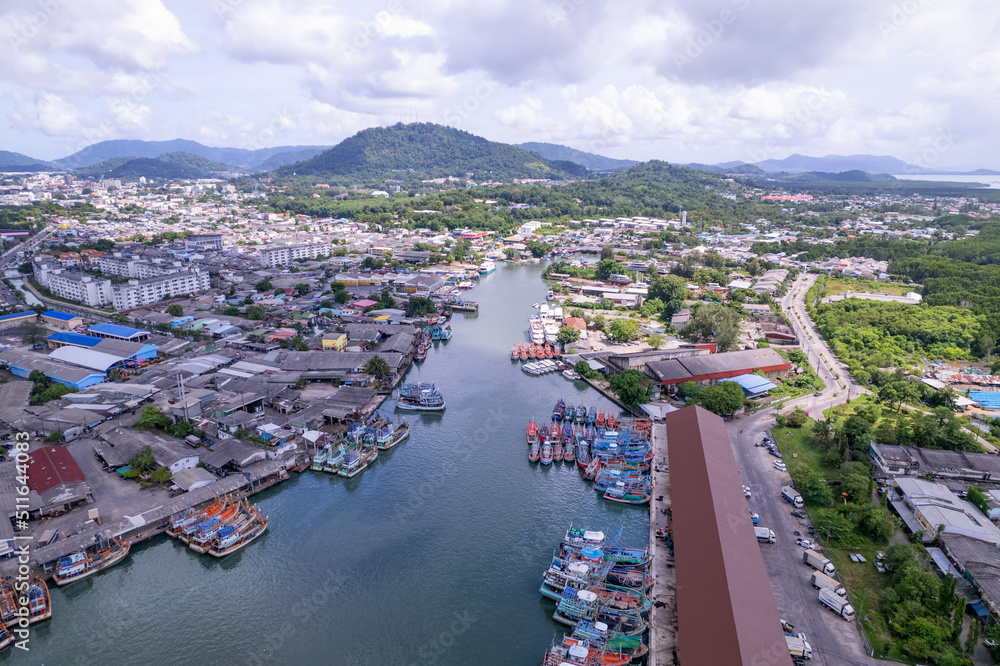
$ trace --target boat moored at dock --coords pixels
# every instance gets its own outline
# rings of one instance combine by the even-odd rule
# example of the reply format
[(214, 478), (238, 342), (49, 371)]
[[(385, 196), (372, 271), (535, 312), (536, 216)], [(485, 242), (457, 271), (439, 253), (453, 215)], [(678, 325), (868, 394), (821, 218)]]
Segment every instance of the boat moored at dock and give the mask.
[(131, 543), (116, 537), (107, 538), (95, 535), (95, 544), (75, 553), (57, 560), (53, 578), (58, 586), (66, 585), (86, 578), (123, 560), (129, 553)]

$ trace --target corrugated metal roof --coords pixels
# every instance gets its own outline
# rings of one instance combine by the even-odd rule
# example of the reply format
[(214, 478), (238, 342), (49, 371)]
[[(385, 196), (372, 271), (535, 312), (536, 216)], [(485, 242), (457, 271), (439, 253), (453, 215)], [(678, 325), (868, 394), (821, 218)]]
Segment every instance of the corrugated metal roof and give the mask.
[(122, 362), (121, 357), (87, 348), (69, 346), (58, 348), (49, 354), (50, 359), (72, 364), (98, 371), (105, 372), (113, 366)]
[(748, 664), (760, 660), (760, 655), (787, 655), (787, 647), (780, 628), (778, 611), (741, 488), (741, 481), (723, 420), (700, 407), (692, 406), (665, 415), (671, 485), (672, 521), (677, 582), (678, 654), (680, 662), (687, 665)]
[(54, 333), (48, 336), (46, 340), (62, 343), (87, 347), (94, 347), (103, 340), (103, 338), (67, 331)]
[(47, 311), (41, 314), (44, 317), (55, 319), (62, 321), (69, 321), (75, 318), (79, 318), (79, 316), (67, 313), (56, 311)]

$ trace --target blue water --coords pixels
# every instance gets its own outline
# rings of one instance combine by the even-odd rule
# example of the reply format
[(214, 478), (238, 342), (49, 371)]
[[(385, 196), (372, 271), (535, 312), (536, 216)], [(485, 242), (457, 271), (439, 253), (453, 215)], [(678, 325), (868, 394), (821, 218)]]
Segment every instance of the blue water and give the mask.
[(198, 555), (163, 536), (137, 546), (123, 563), (90, 579), (53, 591), (53, 619), (34, 627), (29, 654), (7, 648), (0, 663), (190, 664), (538, 664), (552, 639), (567, 629), (550, 619), (555, 605), (537, 594), (541, 576), (569, 523), (612, 531), (624, 524), (627, 545), (644, 545), (648, 536), (648, 511), (603, 501), (582, 478), (575, 464), (529, 465), (524, 433), (528, 418), (547, 419), (557, 398), (610, 411), (615, 407), (584, 384), (555, 375), (530, 377), (508, 359), (512, 343), (526, 341), (527, 319), (546, 292), (539, 265), (499, 268), (468, 295), (482, 304), (478, 315), (454, 314), (452, 340), (436, 345), (424, 364), (413, 368), (408, 379), (436, 382), (448, 404), (445, 414), (405, 415), (413, 425), (411, 437), (354, 480), (308, 471), (253, 498), (270, 518), (268, 533), (244, 550), (223, 560)]

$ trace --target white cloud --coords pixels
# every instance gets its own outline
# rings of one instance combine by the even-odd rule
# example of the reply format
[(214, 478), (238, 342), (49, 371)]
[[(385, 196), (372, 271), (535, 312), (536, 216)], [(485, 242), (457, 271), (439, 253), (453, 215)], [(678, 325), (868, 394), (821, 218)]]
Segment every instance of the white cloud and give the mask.
[(90, 122), (85, 113), (71, 103), (54, 94), (46, 93), (39, 93), (28, 99), (18, 93), (14, 93), (15, 104), (10, 118), (23, 129), (33, 129), (52, 137), (73, 137), (82, 136), (86, 127)]

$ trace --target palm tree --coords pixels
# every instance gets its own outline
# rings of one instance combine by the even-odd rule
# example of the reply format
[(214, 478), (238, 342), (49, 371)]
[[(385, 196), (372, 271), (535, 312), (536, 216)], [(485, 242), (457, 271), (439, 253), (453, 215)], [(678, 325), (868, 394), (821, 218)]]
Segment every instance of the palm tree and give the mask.
[(391, 369), (385, 359), (380, 356), (374, 356), (365, 364), (364, 369), (366, 373), (373, 376), (381, 382), (383, 380), (391, 374)]

